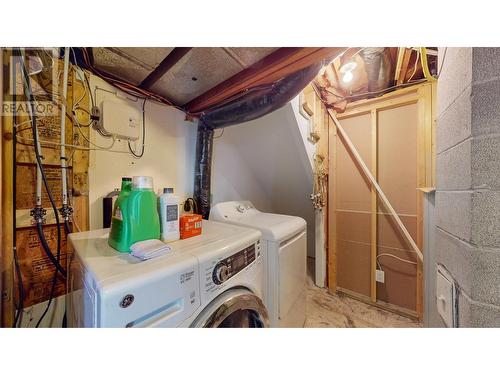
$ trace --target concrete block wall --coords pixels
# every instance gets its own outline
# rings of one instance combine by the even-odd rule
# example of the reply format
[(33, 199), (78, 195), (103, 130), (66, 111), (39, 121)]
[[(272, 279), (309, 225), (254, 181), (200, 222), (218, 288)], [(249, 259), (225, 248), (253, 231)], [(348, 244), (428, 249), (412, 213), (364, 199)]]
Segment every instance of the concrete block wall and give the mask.
[(436, 264), (442, 264), (453, 276), (458, 287), (459, 327), (500, 327), (500, 48), (446, 48), (439, 48), (439, 65), (444, 62), (438, 82), (436, 149), (437, 153), (436, 168), (436, 201), (435, 254)]

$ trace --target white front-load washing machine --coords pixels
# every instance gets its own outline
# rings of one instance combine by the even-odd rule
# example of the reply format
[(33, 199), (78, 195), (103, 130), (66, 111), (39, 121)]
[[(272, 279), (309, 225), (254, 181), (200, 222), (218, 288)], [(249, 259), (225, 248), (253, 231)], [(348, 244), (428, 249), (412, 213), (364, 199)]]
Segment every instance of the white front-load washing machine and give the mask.
[(301, 327), (305, 324), (306, 310), (306, 286), (307, 236), (305, 220), (299, 217), (261, 212), (248, 201), (230, 201), (216, 204), (212, 208), (210, 214), (210, 220), (229, 223), (245, 227), (259, 229), (262, 234), (262, 249), (264, 254), (265, 282), (265, 304), (269, 312), (271, 327)]
[(68, 326), (73, 327), (265, 327), (269, 326), (268, 313), (263, 302), (263, 255), (261, 251), (261, 235), (259, 231), (216, 222), (203, 221), (202, 235), (170, 243), (172, 250), (167, 254), (141, 262), (129, 254), (117, 252), (107, 244), (109, 229), (105, 229), (71, 234), (68, 242), (72, 251), (69, 263), (67, 306)]

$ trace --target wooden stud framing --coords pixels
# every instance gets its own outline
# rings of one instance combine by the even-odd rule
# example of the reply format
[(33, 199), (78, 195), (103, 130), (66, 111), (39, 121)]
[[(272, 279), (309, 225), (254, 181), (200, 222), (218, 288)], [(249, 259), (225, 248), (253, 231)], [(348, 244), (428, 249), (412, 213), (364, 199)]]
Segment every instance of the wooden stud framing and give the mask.
[(337, 132), (335, 124), (334, 125), (328, 115), (327, 121), (328, 127), (329, 148), (328, 155), (329, 165), (328, 169), (329, 173), (328, 180), (328, 229), (327, 238), (328, 244), (327, 271), (328, 287), (330, 291), (335, 293), (337, 290), (337, 251), (336, 249), (337, 239), (336, 235), (337, 231), (335, 214), (337, 205), (336, 202), (337, 195), (334, 187), (336, 182), (336, 169), (337, 151), (336, 147), (337, 141)]
[(412, 49), (404, 48), (403, 56), (401, 66), (401, 68), (398, 74), (398, 79), (397, 77), (396, 84), (398, 85), (404, 83), (404, 81), (406, 77), (406, 75), (412, 52)]
[[(431, 117), (432, 126), (431, 133), (431, 149), (432, 151), (431, 166), (430, 187), (435, 187), (436, 185), (435, 179), (436, 173), (436, 157), (435, 159), (436, 151), (436, 127), (437, 109), (435, 105), (431, 105), (432, 114)], [(432, 96), (431, 104), (436, 103), (437, 99), (437, 84), (435, 83), (431, 85), (431, 98)]]
[(398, 48), (397, 57), (397, 61), (396, 65), (394, 81), (397, 82), (401, 73), (401, 68), (403, 61), (405, 49), (405, 47), (400, 47)]
[[(328, 125), (328, 121), (329, 117), (326, 109), (319, 100), (317, 100), (321, 116), (321, 135), (320, 144), (321, 153), (324, 158), (323, 164), (327, 172), (329, 169), (329, 163), (328, 154), (329, 146)], [(326, 196), (326, 205), (322, 209), (321, 213), (323, 220), (323, 227), (322, 229), (324, 234), (323, 239), (324, 240), (323, 247), (323, 251), (325, 259), (324, 266), (324, 273), (325, 271), (324, 280), (324, 285), (328, 285), (328, 218), (328, 196)], [(328, 187), (328, 178), (326, 184)]]
[[(0, 327), (2, 327), (2, 319), (3, 315), (2, 310), (3, 301), (2, 303), (3, 288), (3, 284), (2, 280), (3, 276), (3, 263), (2, 265), (3, 253), (2, 248), (0, 248)], [(3, 111), (3, 94), (4, 90), (3, 83), (3, 73), (0, 77), (0, 107)], [(2, 206), (3, 198), (3, 184), (0, 183), (0, 207), (3, 213), (3, 204)], [(3, 59), (4, 53), (2, 48), (0, 48), (0, 60), (3, 71), (4, 63)], [(3, 161), (3, 141), (0, 141), (0, 157)], [(3, 162), (0, 160), (0, 177), (3, 181), (3, 170), (2, 166)], [(3, 129), (3, 113), (0, 116), (0, 129)], [(3, 238), (3, 225), (0, 225), (0, 238)]]
[(416, 103), (420, 99), (418, 91), (414, 86), (413, 90), (402, 93), (398, 95), (390, 95), (386, 97), (386, 100), (381, 100), (378, 97), (377, 100), (372, 102), (367, 102), (361, 103), (356, 106), (348, 107), (345, 112), (337, 114), (336, 116), (339, 120), (348, 118), (371, 112), (371, 110), (375, 107), (379, 110), (384, 109), (388, 109), (393, 108), (412, 103)]
[[(13, 266), (13, 246), (14, 230), (13, 226), (14, 202), (13, 182), (14, 178), (13, 161), (14, 153), (13, 144), (13, 116), (9, 114), (2, 117), (1, 163), (1, 215), (2, 231), (0, 255), (1, 269), (1, 321), (0, 327), (10, 327), (13, 325), (15, 312), (13, 290), (14, 277)], [(11, 68), (9, 61), (11, 56), (10, 53), (2, 53), (2, 65), (7, 62), (7, 69)], [(0, 95), (4, 95), (2, 90)]]
[[(434, 182), (434, 159), (435, 151), (433, 143), (434, 133), (434, 112), (432, 104), (435, 84), (428, 84), (419, 88), (419, 95), (421, 99), (419, 102), (419, 115), (418, 152), (417, 158), (418, 162), (417, 167), (417, 179), (419, 187), (432, 187)], [(423, 193), (417, 189), (417, 244), (422, 250), (423, 246)], [(418, 261), (417, 268), (417, 299), (416, 308), (419, 319), (423, 319), (423, 264)]]
[[(417, 146), (417, 183), (419, 188), (416, 192), (417, 196), (417, 246), (422, 250), (423, 240), (423, 220), (421, 188), (433, 187), (435, 183), (435, 112), (436, 85), (434, 81), (425, 83), (397, 90), (378, 98), (362, 100), (348, 104), (346, 110), (336, 116), (339, 120), (370, 113), (372, 124), (372, 135), (377, 133), (377, 112), (382, 109), (395, 108), (417, 102), (419, 116)], [(371, 297), (364, 297), (363, 301), (380, 307), (422, 320), (423, 316), (423, 272), (422, 263), (418, 261), (417, 270), (416, 310), (414, 312), (391, 305), (376, 299), (376, 284), (375, 280), (376, 260), (376, 235), (377, 215), (372, 215), (371, 226), (372, 230), (371, 265)], [(344, 290), (337, 285), (337, 274), (336, 233), (335, 220), (330, 219), (328, 223), (328, 287), (333, 292), (342, 292), (356, 298), (351, 292)], [(335, 125), (329, 121), (329, 169), (328, 214), (330, 218), (335, 218), (336, 197), (335, 190), (336, 154), (335, 146), (337, 134)], [(377, 168), (377, 159), (376, 140), (372, 139), (372, 155), (371, 172), (376, 178)], [(377, 211), (377, 207), (373, 205), (373, 185), (372, 187), (372, 213)], [(373, 244), (375, 242), (375, 256)]]
[[(417, 139), (417, 183), (418, 187), (426, 186), (425, 183), (426, 168), (425, 145), (425, 120), (426, 105), (425, 99), (418, 102), (418, 115), (419, 117)], [(423, 241), (423, 194), (418, 190), (415, 192), (417, 200), (417, 237), (416, 241), (419, 248), (422, 249)], [(421, 319), (421, 314), (423, 311), (423, 287), (420, 282), (417, 282), (416, 297), (416, 308), (417, 314)], [(417, 267), (417, 280), (422, 280), (423, 262), (418, 262)]]
[[(373, 184), (371, 187), (371, 227), (370, 264), (371, 268), (370, 293), (371, 301), (376, 303), (377, 299), (376, 273), (377, 265), (377, 192)], [(371, 174), (378, 180), (377, 169), (378, 160), (377, 143), (378, 139), (377, 122), (377, 109), (372, 109), (371, 112)]]
[[(88, 185), (89, 151), (76, 149), (74, 153), (71, 164), (73, 169), (72, 177), (73, 197), (73, 217), (74, 229), (84, 231), (89, 230), (89, 201), (88, 194), (89, 190)], [(70, 97), (69, 99), (72, 106), (74, 98), (80, 98), (85, 91), (84, 84), (73, 73), (72, 82), (72, 88), (68, 92)], [(81, 146), (90, 146), (81, 136), (80, 131), (90, 140), (90, 132), (89, 127), (82, 127), (79, 131), (73, 123), (71, 135), (75, 138), (77, 137)], [(89, 116), (83, 111), (78, 111), (78, 120), (84, 123), (89, 123)], [(88, 93), (80, 103), (81, 107), (90, 109), (89, 98)]]

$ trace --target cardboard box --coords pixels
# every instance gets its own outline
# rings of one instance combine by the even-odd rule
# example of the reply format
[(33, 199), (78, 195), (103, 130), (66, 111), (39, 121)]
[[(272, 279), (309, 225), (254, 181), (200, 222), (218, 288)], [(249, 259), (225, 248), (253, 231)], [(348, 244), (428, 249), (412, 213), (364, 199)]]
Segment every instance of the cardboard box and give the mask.
[(202, 231), (202, 216), (197, 214), (185, 214), (180, 216), (180, 238), (183, 239), (189, 238), (195, 236), (200, 235)]

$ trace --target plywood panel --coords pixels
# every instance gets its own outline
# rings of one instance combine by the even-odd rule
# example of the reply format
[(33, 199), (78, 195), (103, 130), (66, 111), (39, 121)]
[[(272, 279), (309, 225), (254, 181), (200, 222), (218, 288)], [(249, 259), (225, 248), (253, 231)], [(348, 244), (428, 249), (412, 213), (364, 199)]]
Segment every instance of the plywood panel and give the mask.
[[(386, 302), (415, 311), (416, 307), (417, 272), (416, 265), (405, 263), (388, 256), (379, 256), (378, 261), (385, 273), (385, 283), (377, 283), (377, 299)], [(416, 263), (417, 258), (413, 252), (405, 251), (378, 246), (377, 250), (378, 254), (391, 254)]]
[[(45, 114), (36, 118), (39, 132), (40, 141), (51, 142), (47, 143), (42, 142), (41, 152), (43, 164), (53, 165), (60, 164), (60, 147), (54, 144), (60, 142), (60, 115), (52, 114)], [(33, 135), (28, 117), (19, 115), (16, 123), (20, 126), (18, 132), (18, 141), (16, 145), (16, 160), (21, 163), (35, 163), (36, 159), (33, 150)], [(66, 143), (72, 143), (71, 132), (66, 131)], [(68, 115), (66, 118), (67, 129), (70, 129), (71, 123), (70, 118)]]
[(338, 277), (337, 282), (339, 287), (353, 291), (368, 296), (370, 295), (370, 245), (366, 244), (337, 240), (337, 247)]
[(342, 240), (361, 242), (368, 244), (370, 243), (371, 229), (371, 213), (337, 211), (336, 219), (337, 223), (337, 239)]
[[(417, 241), (417, 150), (418, 125), (419, 117), (417, 102), (397, 107), (378, 111), (378, 117), (378, 181), (405, 226), (414, 240)], [(409, 244), (404, 238), (390, 215), (379, 214), (377, 229), (377, 247), (378, 261), (385, 273), (385, 283), (377, 283), (377, 293), (378, 299), (407, 309), (416, 310), (417, 269), (416, 265), (406, 263), (389, 256), (379, 256), (383, 254), (391, 254), (415, 262), (417, 258), (413, 251), (405, 251), (400, 249), (410, 249)], [(387, 208), (379, 201), (379, 212), (388, 212)]]
[[(377, 225), (377, 244), (380, 246), (392, 247), (401, 249), (405, 249), (413, 251), (407, 240), (405, 239), (391, 215), (378, 213)], [(416, 241), (417, 233), (417, 220), (416, 216), (400, 216), (401, 220), (414, 240)]]
[[(371, 186), (369, 181), (364, 175), (361, 169), (355, 161), (354, 157), (348, 150), (340, 135), (337, 139), (337, 206), (338, 209), (362, 211), (371, 211)], [(363, 159), (367, 165), (371, 165), (371, 119), (370, 114), (367, 114), (345, 119), (341, 121), (342, 125)]]
[[(378, 111), (378, 180), (379, 184), (397, 213), (416, 214), (417, 208), (417, 143), (418, 105), (414, 103), (395, 108)], [(388, 211), (381, 201), (378, 208), (387, 213)]]
[[(338, 263), (337, 267), (338, 279), (338, 286), (368, 296), (370, 295), (370, 249), (371, 227), (371, 187), (355, 159), (348, 149), (341, 136), (337, 136), (336, 148), (337, 152), (336, 164), (337, 168), (336, 185), (337, 196), (336, 207), (337, 243), (337, 253)], [(371, 162), (371, 120), (370, 113), (342, 120), (342, 125), (363, 159), (369, 166)]]
[[(49, 298), (50, 291), (55, 268), (43, 251), (35, 226), (28, 228), (18, 228), (16, 231), (16, 239), (21, 271), (26, 297), (24, 303), (25, 307), (45, 301)], [(57, 225), (45, 225), (44, 232), (49, 246), (55, 253), (57, 241)], [(64, 229), (61, 225), (61, 250), (60, 263), (65, 269), (67, 256), (66, 245), (66, 237)], [(59, 274), (54, 295), (58, 296), (65, 293), (65, 281)]]
[[(35, 164), (19, 164), (18, 162), (16, 170), (17, 191), (16, 192), (16, 209), (29, 209), (33, 208), (35, 204), (36, 188), (36, 170), (37, 168)], [(56, 205), (59, 208), (62, 204), (61, 167), (59, 166), (45, 166), (44, 170), (47, 181)], [(51, 207), (46, 190), (42, 183), (42, 206), (46, 208)], [(71, 181), (71, 168), (68, 168), (68, 181)], [(71, 183), (67, 184), (71, 187)]]

